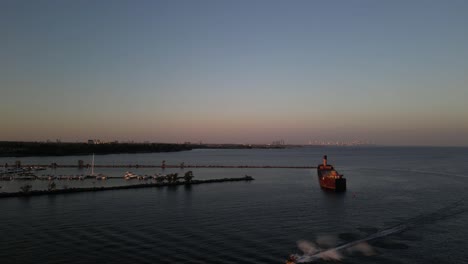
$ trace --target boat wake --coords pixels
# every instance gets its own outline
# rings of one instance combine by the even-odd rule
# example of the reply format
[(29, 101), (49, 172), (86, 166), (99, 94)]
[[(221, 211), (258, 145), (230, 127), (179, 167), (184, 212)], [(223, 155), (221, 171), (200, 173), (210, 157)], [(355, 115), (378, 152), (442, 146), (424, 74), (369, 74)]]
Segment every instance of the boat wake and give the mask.
[(349, 253), (358, 252), (367, 256), (375, 253), (371, 246), (367, 242), (401, 232), (427, 224), (433, 223), (437, 221), (449, 218), (468, 211), (467, 207), (462, 199), (448, 205), (431, 213), (419, 215), (419, 216), (409, 219), (405, 222), (377, 232), (370, 235), (364, 238), (345, 243), (337, 246), (326, 249), (322, 249), (318, 246), (324, 244), (322, 239), (318, 238), (316, 242), (312, 242), (301, 240), (297, 242), (299, 248), (304, 254), (302, 255), (298, 254), (294, 255), (295, 263), (307, 263), (322, 260), (341, 260), (344, 253)]
[(368, 245), (369, 241), (404, 231), (408, 227), (403, 224), (380, 231), (364, 238), (360, 239), (337, 246), (333, 248), (327, 249), (322, 250), (317, 248), (314, 243), (311, 243), (303, 240), (298, 242), (298, 246), (304, 251), (304, 255), (295, 255), (296, 259), (296, 263), (306, 263), (313, 262), (319, 260), (341, 260), (345, 251), (348, 253), (353, 252), (359, 252), (365, 255), (373, 255), (374, 253), (372, 247)]

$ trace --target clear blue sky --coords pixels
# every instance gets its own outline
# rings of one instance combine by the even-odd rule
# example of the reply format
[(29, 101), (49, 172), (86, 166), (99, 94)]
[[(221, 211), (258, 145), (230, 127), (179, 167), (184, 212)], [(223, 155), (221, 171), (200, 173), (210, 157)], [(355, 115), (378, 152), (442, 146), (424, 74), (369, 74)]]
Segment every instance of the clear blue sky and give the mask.
[(468, 145), (468, 1), (219, 1), (32, 1), (2, 0), (0, 4), (0, 125), (0, 140), (42, 140), (58, 138), (68, 142), (88, 139), (175, 142), (192, 141), (246, 143), (268, 143), (283, 138), (289, 143), (306, 143), (310, 140), (369, 140), (379, 144), (398, 145)]

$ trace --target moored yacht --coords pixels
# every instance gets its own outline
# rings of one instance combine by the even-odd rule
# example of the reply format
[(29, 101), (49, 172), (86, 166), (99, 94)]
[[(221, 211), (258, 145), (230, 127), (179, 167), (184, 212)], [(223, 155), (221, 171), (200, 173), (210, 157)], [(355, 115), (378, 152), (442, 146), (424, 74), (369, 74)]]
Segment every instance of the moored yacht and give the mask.
[(125, 176), (123, 176), (125, 180), (137, 179), (139, 177), (138, 175), (128, 171), (123, 175)]

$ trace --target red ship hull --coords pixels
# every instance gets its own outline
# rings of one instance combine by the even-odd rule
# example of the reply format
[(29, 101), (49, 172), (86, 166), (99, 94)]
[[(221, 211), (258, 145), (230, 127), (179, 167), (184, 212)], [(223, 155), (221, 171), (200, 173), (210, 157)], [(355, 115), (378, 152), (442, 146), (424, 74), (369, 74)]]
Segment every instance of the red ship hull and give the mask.
[(324, 167), (323, 165), (319, 165), (317, 170), (318, 174), (318, 178), (321, 188), (338, 192), (342, 192), (346, 190), (346, 180), (343, 176), (338, 174), (333, 168), (330, 164)]

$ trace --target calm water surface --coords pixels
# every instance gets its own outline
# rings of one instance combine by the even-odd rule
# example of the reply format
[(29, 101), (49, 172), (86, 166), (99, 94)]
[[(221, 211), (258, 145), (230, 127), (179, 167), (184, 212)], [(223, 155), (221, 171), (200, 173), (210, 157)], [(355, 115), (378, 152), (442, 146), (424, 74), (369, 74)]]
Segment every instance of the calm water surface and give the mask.
[[(405, 231), (369, 242), (375, 254), (369, 257), (359, 253), (345, 253), (341, 261), (345, 263), (467, 263), (468, 211), (466, 188), (468, 181), (468, 148), (331, 148), (306, 148), (275, 150), (198, 150), (174, 153), (105, 155), (96, 157), (96, 164), (160, 164), (163, 159), (168, 163), (242, 165), (289, 165), (306, 166), (319, 164), (322, 154), (327, 154), (330, 162), (348, 178), (348, 192), (340, 195), (323, 191), (319, 188), (315, 171), (307, 169), (193, 169), (196, 178), (203, 179), (252, 175), (256, 180), (252, 182), (240, 182), (116, 191), (22, 198), (0, 199), (0, 263), (283, 263), (287, 254), (300, 252), (296, 244), (298, 240), (316, 241), (326, 237), (340, 244), (363, 238), (380, 230), (400, 224), (412, 223)], [(30, 157), (19, 159), (24, 163), (57, 164), (76, 164), (78, 159), (91, 160), (91, 157)], [(3, 191), (17, 191), (21, 183), (0, 182)], [(86, 173), (77, 169), (60, 169), (43, 173), (72, 174)], [(96, 172), (121, 176), (126, 169), (100, 169)], [(158, 169), (131, 169), (138, 174), (162, 172)], [(18, 158), (0, 158), (0, 164), (13, 163)], [(83, 185), (120, 184), (115, 182), (95, 183), (84, 181)], [(34, 182), (34, 188), (42, 188), (41, 183)], [(185, 171), (173, 168), (166, 173)]]

